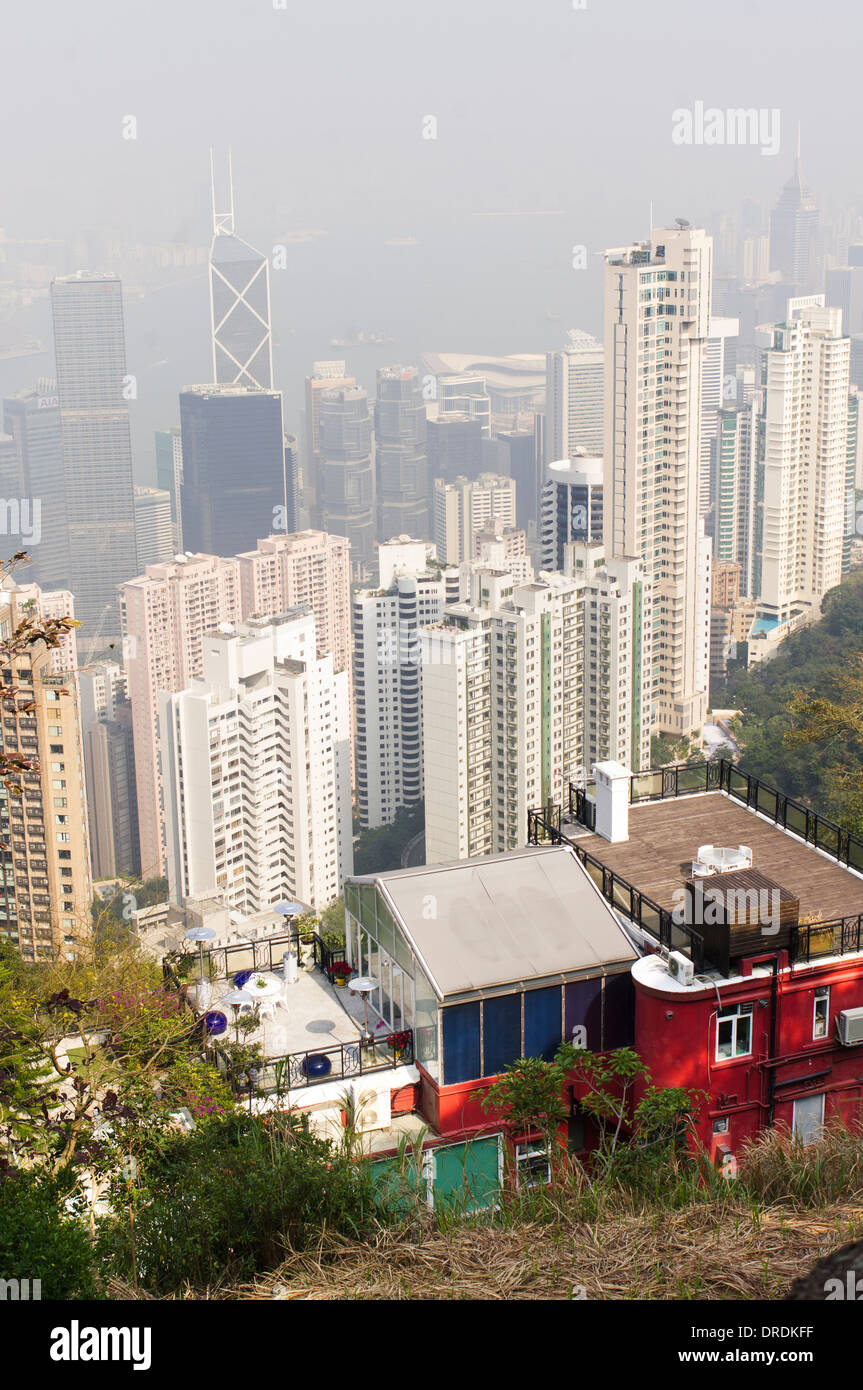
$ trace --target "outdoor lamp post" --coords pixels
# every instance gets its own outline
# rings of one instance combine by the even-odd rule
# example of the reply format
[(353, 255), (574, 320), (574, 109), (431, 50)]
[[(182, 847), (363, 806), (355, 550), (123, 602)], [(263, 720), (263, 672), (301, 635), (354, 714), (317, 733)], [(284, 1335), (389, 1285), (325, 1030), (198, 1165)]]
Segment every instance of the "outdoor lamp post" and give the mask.
[(368, 1004), (368, 997), (372, 991), (378, 987), (378, 981), (371, 977), (360, 976), (348, 982), (348, 988), (352, 993), (361, 995), (363, 1001), (364, 1019), (362, 1043), (366, 1045), (372, 1041), (368, 1026), (367, 1010)]
[[(303, 905), (297, 902), (285, 900), (282, 900), (273, 905), (273, 911), (283, 918), (287, 926), (288, 919), (297, 917), (303, 913)], [(298, 933), (297, 946), (297, 959), (299, 964), (301, 960), (301, 951)]]
[(235, 989), (222, 996), (221, 1003), (229, 1004), (234, 1008), (235, 1040), (239, 1044), (239, 1031), (238, 1027), (239, 1013), (240, 1006), (244, 1004), (252, 1004), (255, 1002), (251, 993), (243, 989)]

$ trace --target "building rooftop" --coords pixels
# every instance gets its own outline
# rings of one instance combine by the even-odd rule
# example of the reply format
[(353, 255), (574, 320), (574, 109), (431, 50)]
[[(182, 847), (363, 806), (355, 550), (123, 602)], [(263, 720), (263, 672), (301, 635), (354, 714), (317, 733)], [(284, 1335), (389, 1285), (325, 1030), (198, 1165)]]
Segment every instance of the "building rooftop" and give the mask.
[(719, 846), (746, 845), (752, 849), (752, 865), (799, 899), (801, 919), (820, 912), (825, 922), (863, 912), (863, 877), (721, 792), (713, 791), (629, 805), (629, 841), (613, 844), (597, 834), (566, 824), (563, 832), (661, 907), (671, 911), (678, 903), (674, 896), (691, 875), (691, 866), (700, 845), (710, 843)]
[(376, 875), (360, 881), (376, 882), (394, 909), (407, 937), (440, 997), (519, 982), (597, 971), (609, 965), (631, 964), (637, 955), (614, 915), (568, 846), (524, 850), (430, 867)]

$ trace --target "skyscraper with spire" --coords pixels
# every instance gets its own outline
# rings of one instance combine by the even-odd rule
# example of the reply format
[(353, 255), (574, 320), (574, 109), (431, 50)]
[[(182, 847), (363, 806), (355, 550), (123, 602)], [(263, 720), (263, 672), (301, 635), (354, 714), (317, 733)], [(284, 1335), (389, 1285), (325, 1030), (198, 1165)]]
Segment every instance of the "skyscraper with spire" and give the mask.
[(818, 213), (813, 192), (803, 183), (801, 171), (800, 132), (798, 125), (797, 150), (793, 175), (784, 186), (770, 219), (770, 269), (781, 271), (782, 279), (801, 293), (809, 293), (818, 289), (817, 249)]
[(228, 156), (228, 193), (226, 210), (218, 211), (213, 158), (211, 150), (211, 194), (213, 229), (209, 263), (213, 384), (236, 385), (268, 391), (272, 389), (272, 348), (270, 322), (269, 267), (267, 258), (236, 235), (231, 160)]

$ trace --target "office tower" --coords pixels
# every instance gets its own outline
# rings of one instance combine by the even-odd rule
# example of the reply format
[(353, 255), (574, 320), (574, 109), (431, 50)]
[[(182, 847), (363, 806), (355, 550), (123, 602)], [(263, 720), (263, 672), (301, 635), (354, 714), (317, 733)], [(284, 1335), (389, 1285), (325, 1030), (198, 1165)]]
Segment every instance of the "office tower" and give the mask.
[(606, 437), (603, 499), (605, 544), (608, 554), (641, 557), (653, 590), (654, 618), (653, 668), (650, 693), (655, 730), (678, 736), (700, 729), (706, 714), (706, 699), (701, 684), (701, 654), (696, 628), (710, 596), (699, 593), (699, 492), (702, 359), (710, 332), (712, 243), (704, 230), (681, 226), (654, 231), (651, 241), (606, 253)]
[(542, 569), (563, 571), (566, 545), (570, 542), (600, 542), (603, 535), (603, 486), (604, 464), (602, 456), (576, 449), (572, 457), (548, 463), (544, 469), (545, 479), (542, 489), (540, 551)]
[(382, 542), (404, 534), (426, 537), (430, 534), (430, 515), (427, 445), (427, 418), (418, 371), (412, 367), (393, 366), (378, 369), (374, 422), (375, 435), (377, 512), (378, 537)]
[(591, 454), (600, 454), (604, 447), (604, 350), (602, 344), (590, 334), (579, 330), (570, 330), (566, 347), (546, 354), (545, 462), (573, 457), (579, 448)]
[(827, 305), (841, 308), (843, 331), (849, 335), (859, 334), (863, 329), (863, 246), (853, 245), (848, 248), (848, 264), (827, 269), (825, 283)]
[(480, 423), (483, 438), (491, 439), (491, 401), (487, 390), (485, 376), (468, 372), (439, 376), (437, 380), (437, 396), (440, 418), (448, 415), (465, 416)]
[(737, 336), (739, 325), (737, 319), (722, 319), (714, 317), (710, 322), (710, 332), (702, 355), (701, 378), (701, 427), (699, 501), (699, 516), (708, 517), (715, 502), (715, 490), (713, 466), (713, 442), (716, 437), (719, 412), (728, 401), (736, 399), (736, 380), (727, 358), (726, 343)]
[(254, 551), (239, 554), (236, 558), (239, 574), (241, 615), (245, 619), (266, 614), (277, 615), (304, 603), (308, 603), (314, 612), (319, 657), (331, 652), (335, 671), (349, 670), (351, 660), (350, 543), (346, 538), (317, 531), (306, 531), (286, 536), (276, 535), (261, 540)]
[(474, 479), (462, 477), (450, 482), (436, 478), (434, 488), (434, 536), (438, 559), (442, 564), (454, 565), (476, 558), (475, 536), (491, 522), (515, 529), (517, 508), (515, 479), (493, 474), (482, 474)]
[(747, 238), (742, 245), (742, 279), (744, 283), (751, 285), (759, 285), (764, 283), (769, 279), (770, 271), (770, 244), (769, 237), (765, 235), (759, 235), (752, 238)]
[(355, 576), (361, 578), (373, 564), (375, 539), (375, 481), (372, 455), (371, 422), (366, 392), (357, 386), (325, 390), (320, 400), (318, 457), (319, 509), (322, 530), (349, 538)]
[(180, 395), (183, 472), (181, 515), (184, 541), (187, 552), (229, 556), (254, 547), (259, 537), (271, 533), (276, 518), (286, 515), (285, 463), (281, 393), (238, 386), (186, 386)]
[(206, 632), (202, 677), (184, 691), (160, 696), (160, 723), (163, 745), (170, 896), (176, 902), (204, 893), (218, 894), (233, 909), (246, 915), (266, 910), (282, 899), (298, 900), (319, 911), (336, 897), (352, 867), (350, 764), (350, 720), (347, 672), (333, 673), (332, 656), (317, 657), (313, 614), (305, 606), (272, 619), (263, 618)]
[(137, 573), (129, 411), (127, 402), (134, 388), (134, 380), (127, 377), (121, 283), (118, 276), (82, 272), (52, 281), (51, 291), (57, 383), (60, 407), (71, 586), (80, 623), (78, 644), (85, 658), (119, 640), (121, 627), (116, 588)]
[(182, 438), (180, 429), (176, 427), (165, 431), (157, 431), (155, 435), (157, 486), (169, 492), (171, 509), (171, 519), (174, 530), (174, 553), (183, 552), (182, 516), (181, 511), (182, 485), (183, 474), (182, 461)]
[(151, 564), (157, 564), (171, 559), (175, 553), (175, 532), (171, 517), (171, 498), (168, 490), (139, 486), (134, 487), (134, 499), (137, 553), (139, 565), (142, 569)]
[(422, 694), (426, 845), (426, 862), (431, 864), (523, 847), (527, 838), (527, 810), (567, 798), (569, 781), (578, 781), (584, 762), (582, 721), (583, 638), (581, 604), (577, 582), (557, 574), (540, 576), (536, 582), (514, 587), (511, 575), (474, 567), (469, 600), (447, 608), (440, 622), (422, 632)]
[(313, 363), (313, 373), (305, 379), (304, 452), (304, 505), (314, 525), (319, 525), (319, 432), (321, 403), (324, 392), (342, 387), (352, 387), (356, 385), (355, 378), (346, 374), (346, 362), (339, 361), (320, 361)]
[(516, 526), (530, 534), (535, 534), (538, 522), (538, 505), (540, 485), (540, 477), (537, 466), (536, 430), (533, 426), (529, 428), (518, 428), (497, 431), (495, 435), (499, 456), (497, 471), (512, 478), (516, 484), (516, 499), (517, 503)]
[(461, 476), (475, 479), (483, 470), (483, 439), (481, 422), (465, 414), (448, 414), (428, 419), (428, 447), (429, 477), (432, 483), (438, 479), (449, 481)]
[(716, 480), (712, 535), (714, 556), (718, 565), (737, 564), (740, 597), (751, 598), (756, 594), (756, 556), (758, 548), (757, 524), (760, 514), (757, 505), (759, 422), (759, 399), (753, 396), (748, 405), (720, 410), (714, 446)]
[(38, 582), (43, 589), (66, 588), (69, 583), (69, 554), (59, 401), (55, 381), (41, 380), (34, 391), (20, 394), (3, 402), (3, 428), (15, 442), (20, 490), (14, 493), (7, 491), (4, 479), (4, 499), (16, 497), (20, 502), (23, 531), (10, 553), (19, 548), (27, 549), (32, 561), (16, 570), (17, 581)]
[(286, 433), (284, 438), (285, 464), (286, 511), (284, 528), (285, 533), (296, 533), (299, 529), (302, 482), (299, 461), (299, 449), (297, 437)]
[(125, 584), (122, 595), (125, 633), (123, 646), (132, 716), (137, 787), (141, 866), (145, 878), (165, 872), (164, 817), (158, 741), (158, 693), (183, 689), (203, 672), (204, 633), (224, 622), (237, 622), (241, 617), (238, 561), (207, 555), (186, 555), (166, 564), (148, 567), (147, 573)]
[(353, 596), (354, 676), (357, 722), (355, 761), (360, 824), (363, 829), (393, 822), (399, 808), (421, 801), (423, 793), (422, 735), (422, 701), (419, 629), (440, 619), (446, 602), (446, 583), (439, 569), (427, 565), (428, 542), (421, 541), (391, 541), (378, 547), (379, 576), (376, 589), (359, 589)]
[(770, 269), (779, 273), (783, 282), (794, 287), (799, 295), (809, 293), (815, 289), (818, 276), (817, 255), (818, 213), (813, 192), (802, 183), (799, 140), (793, 175), (784, 186), (770, 219)]
[(211, 154), (211, 189), (213, 228), (209, 266), (213, 382), (222, 385), (233, 385), (269, 392), (273, 386), (268, 259), (236, 235), (230, 159), (228, 168), (229, 188), (225, 212), (218, 212), (213, 165)]
[(126, 701), (118, 701), (114, 719), (100, 719), (88, 729), (83, 739), (93, 876), (96, 881), (140, 872), (140, 857), (131, 705)]
[[(77, 658), (74, 630), (52, 651), (39, 642), (15, 658), (16, 709), (5, 709), (0, 726), (0, 746), (5, 755), (37, 760), (38, 770), (22, 770), (16, 779), (23, 792), (16, 796), (6, 780), (0, 786), (0, 930), (29, 961), (75, 956), (77, 937), (89, 934), (92, 894), (82, 753), (75, 669)], [(38, 621), (74, 615), (72, 595), (61, 590), (43, 594), (36, 585), (17, 586), (7, 577), (0, 592), (0, 639), (7, 640), (26, 616)]]
[(578, 582), (581, 599), (583, 642), (583, 778), (589, 778), (595, 762), (613, 760), (634, 771), (651, 767), (651, 726), (644, 694), (652, 663), (653, 591), (639, 559), (620, 557), (607, 559), (602, 541), (575, 541), (566, 544), (563, 571)]
[(841, 581), (848, 437), (849, 339), (842, 335), (841, 310), (824, 306), (824, 295), (789, 300), (786, 321), (774, 326), (773, 345), (764, 355), (763, 533), (759, 617), (782, 625), (808, 608), (817, 610), (825, 593)]
[(863, 332), (850, 336), (850, 382), (859, 389), (863, 389)]

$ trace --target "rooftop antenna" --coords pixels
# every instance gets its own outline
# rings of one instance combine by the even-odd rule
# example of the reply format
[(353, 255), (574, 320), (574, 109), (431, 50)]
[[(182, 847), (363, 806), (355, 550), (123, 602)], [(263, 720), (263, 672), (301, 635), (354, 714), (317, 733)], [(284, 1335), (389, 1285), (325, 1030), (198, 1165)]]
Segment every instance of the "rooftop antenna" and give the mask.
[(215, 187), (215, 174), (213, 150), (211, 146), (210, 154), (211, 201), (213, 226), (213, 234), (233, 234), (235, 229), (234, 220), (234, 205), (232, 171), (232, 159), (231, 150), (228, 151), (228, 209), (223, 211), (217, 211)]

